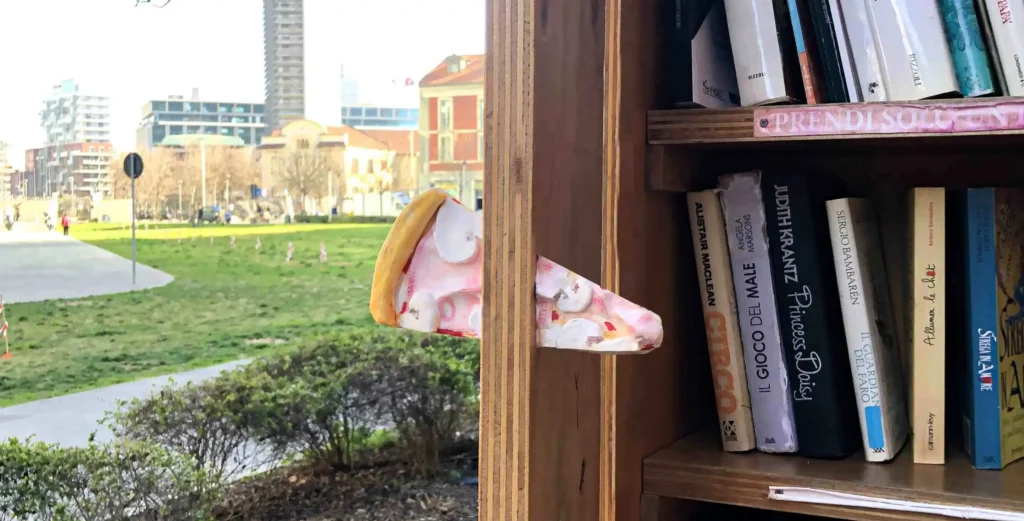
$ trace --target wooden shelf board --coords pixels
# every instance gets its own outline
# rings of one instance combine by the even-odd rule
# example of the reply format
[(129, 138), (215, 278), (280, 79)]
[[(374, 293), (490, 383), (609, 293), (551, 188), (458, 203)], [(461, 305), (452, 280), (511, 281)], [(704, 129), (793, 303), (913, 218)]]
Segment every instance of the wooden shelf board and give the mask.
[[(690, 109), (654, 110), (648, 112), (647, 134), (649, 145), (694, 145), (740, 143), (769, 143), (810, 141), (903, 139), (910, 138), (941, 138), (1002, 135), (1024, 135), (1024, 98), (980, 98), (982, 99), (931, 100), (897, 103), (846, 104), (787, 106), (747, 107), (721, 110), (696, 108)], [(803, 112), (809, 117), (811, 111), (819, 112), (818, 117), (825, 118), (820, 112), (849, 110), (880, 113), (883, 109), (916, 111), (920, 114), (934, 115), (936, 110), (945, 116), (964, 115), (966, 110), (985, 115), (997, 124), (991, 125), (982, 124), (971, 130), (950, 132), (944, 131), (904, 133), (832, 133), (817, 135), (791, 135), (783, 133), (755, 137), (755, 112), (759, 110), (777, 110)], [(1006, 121), (1001, 125), (991, 111), (1000, 111)]]
[(767, 499), (768, 486), (798, 486), (879, 497), (956, 505), (968, 505), (992, 509), (1024, 512), (1024, 463), (1011, 464), (1001, 471), (981, 471), (973, 469), (963, 454), (953, 450), (945, 465), (921, 465), (913, 463), (911, 451), (906, 447), (894, 461), (884, 464), (865, 463), (859, 453), (841, 461), (815, 460), (795, 456), (775, 455), (754, 452), (739, 454), (723, 452), (715, 429), (705, 429), (646, 458), (643, 467), (643, 492), (653, 495), (859, 520), (914, 520), (931, 518), (915, 514), (877, 510), (837, 507), (771, 500)]

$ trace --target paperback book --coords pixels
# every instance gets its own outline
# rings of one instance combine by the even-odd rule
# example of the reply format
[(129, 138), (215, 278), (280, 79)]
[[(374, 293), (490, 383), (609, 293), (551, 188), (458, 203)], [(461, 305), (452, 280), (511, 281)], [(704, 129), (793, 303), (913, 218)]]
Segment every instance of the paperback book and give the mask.
[(881, 462), (893, 459), (905, 443), (909, 431), (897, 342), (892, 331), (892, 313), (878, 230), (873, 208), (867, 200), (858, 198), (833, 199), (826, 203), (833, 257), (855, 394), (865, 456), (868, 462)]
[(1024, 456), (1024, 391), (1021, 387), (1021, 373), (1024, 369), (1024, 190), (1003, 188), (981, 188), (967, 190), (965, 209), (967, 243), (965, 267), (969, 360), (968, 378), (969, 388), (964, 420), (965, 445), (974, 466), (980, 469), (999, 469)]
[(687, 193), (690, 222), (712, 375), (721, 438), (724, 450), (732, 452), (748, 451), (755, 448), (754, 426), (748, 389), (731, 271), (725, 224), (717, 194), (711, 190)]
[(995, 93), (995, 85), (991, 72), (985, 41), (976, 14), (974, 0), (939, 0), (939, 6), (944, 22), (960, 92), (966, 97), (975, 97)]
[(771, 263), (783, 342), (790, 381), (800, 455), (816, 458), (844, 458), (859, 448), (858, 423), (853, 395), (850, 391), (852, 384), (835, 278), (832, 273), (828, 230), (823, 196), (818, 183), (812, 184), (806, 175), (770, 173), (764, 176), (764, 201), (767, 217)]
[(957, 92), (958, 88), (942, 19), (936, 1), (908, 0), (872, 0), (866, 2), (868, 18), (890, 101), (904, 101), (925, 99)]
[(757, 448), (765, 452), (796, 452), (798, 448), (790, 383), (783, 352), (768, 249), (768, 238), (765, 231), (766, 219), (762, 198), (760, 171), (719, 176), (720, 199), (726, 224), (730, 257), (744, 352), (744, 360), (753, 411)]
[(748, 106), (804, 100), (799, 63), (788, 7), (787, 0), (724, 0), (725, 10), (742, 106)]
[(945, 464), (945, 439), (946, 291), (947, 268), (946, 263), (946, 190), (942, 188), (913, 188), (909, 195), (909, 283), (910, 287), (908, 311), (910, 328), (911, 366), (910, 405), (914, 463)]

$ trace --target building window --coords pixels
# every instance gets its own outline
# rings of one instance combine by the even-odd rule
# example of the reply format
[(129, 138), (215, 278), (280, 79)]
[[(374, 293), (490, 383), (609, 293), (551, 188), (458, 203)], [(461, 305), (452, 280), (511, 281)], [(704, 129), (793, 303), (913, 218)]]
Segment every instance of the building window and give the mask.
[(152, 110), (155, 111), (165, 111), (166, 109), (166, 103), (162, 101), (154, 101), (152, 104)]
[(439, 99), (439, 130), (450, 130), (452, 123), (452, 103), (451, 99)]
[(181, 102), (169, 102), (168, 105), (168, 111), (173, 112), (182, 112), (183, 110), (183, 103)]
[(483, 97), (478, 97), (478, 112), (477, 116), (478, 129), (482, 132), (484, 128), (485, 110), (485, 103)]
[(206, 113), (216, 113), (217, 111), (217, 104), (215, 103), (203, 103), (202, 106), (202, 111)]
[(444, 162), (452, 162), (452, 136), (439, 136), (439, 161)]

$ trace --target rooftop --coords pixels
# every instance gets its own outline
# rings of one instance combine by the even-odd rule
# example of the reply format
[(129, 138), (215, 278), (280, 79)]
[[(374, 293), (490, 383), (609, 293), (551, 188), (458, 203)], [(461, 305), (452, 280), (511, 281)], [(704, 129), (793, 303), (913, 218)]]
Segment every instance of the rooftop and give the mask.
[(469, 84), (483, 83), (485, 76), (485, 55), (451, 55), (443, 60), (420, 81), (420, 87)]

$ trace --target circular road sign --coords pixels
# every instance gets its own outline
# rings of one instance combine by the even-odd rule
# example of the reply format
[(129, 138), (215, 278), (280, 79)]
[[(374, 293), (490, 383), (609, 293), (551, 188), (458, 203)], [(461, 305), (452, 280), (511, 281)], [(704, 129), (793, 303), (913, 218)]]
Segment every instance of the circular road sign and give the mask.
[(142, 158), (139, 154), (132, 152), (125, 157), (123, 168), (124, 168), (124, 172), (128, 177), (137, 179), (141, 176), (144, 167)]

